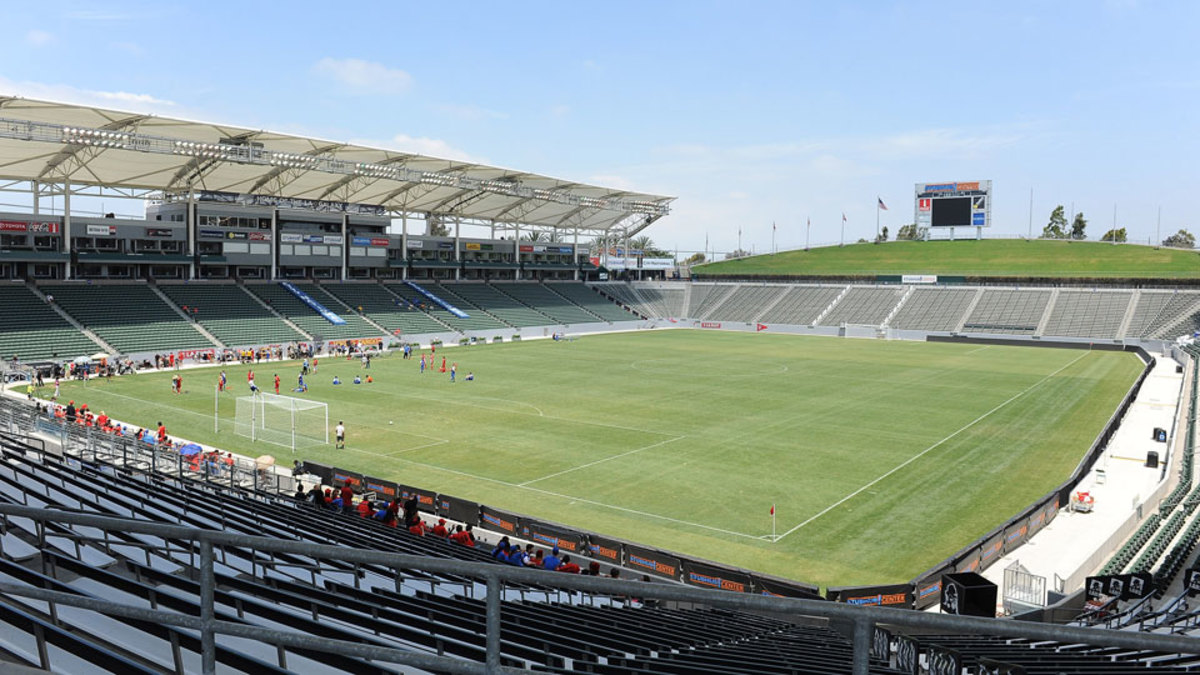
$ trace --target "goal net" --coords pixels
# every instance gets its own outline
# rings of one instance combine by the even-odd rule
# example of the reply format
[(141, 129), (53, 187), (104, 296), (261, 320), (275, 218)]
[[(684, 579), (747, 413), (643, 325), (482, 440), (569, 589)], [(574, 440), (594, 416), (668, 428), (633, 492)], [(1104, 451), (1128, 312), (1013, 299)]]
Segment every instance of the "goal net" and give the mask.
[(235, 433), (241, 436), (297, 450), (328, 444), (328, 407), (326, 403), (261, 392), (250, 396), (239, 396), (236, 401)]

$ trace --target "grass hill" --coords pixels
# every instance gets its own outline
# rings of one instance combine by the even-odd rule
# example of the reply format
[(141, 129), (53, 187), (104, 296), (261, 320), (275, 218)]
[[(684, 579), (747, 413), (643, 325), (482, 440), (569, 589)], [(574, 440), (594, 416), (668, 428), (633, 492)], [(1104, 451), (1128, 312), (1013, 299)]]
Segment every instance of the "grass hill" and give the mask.
[(1095, 242), (1038, 240), (965, 240), (961, 241), (905, 241), (880, 244), (858, 244), (790, 251), (707, 264), (693, 268), (693, 274), (700, 276), (855, 276), (901, 274), (924, 274), (1007, 277), (1110, 278), (1200, 278), (1200, 251)]

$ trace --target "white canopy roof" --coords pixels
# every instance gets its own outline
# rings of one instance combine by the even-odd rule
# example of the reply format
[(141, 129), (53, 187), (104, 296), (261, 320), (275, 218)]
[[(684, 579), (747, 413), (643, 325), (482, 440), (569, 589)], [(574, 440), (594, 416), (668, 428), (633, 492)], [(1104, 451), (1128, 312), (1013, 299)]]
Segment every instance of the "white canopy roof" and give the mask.
[(617, 227), (634, 232), (669, 213), (670, 197), (611, 189), (502, 168), (260, 130), (0, 95), (0, 178), (161, 191), (169, 196), (197, 190), (376, 205), (392, 212), (424, 213), (475, 220), (604, 231)]

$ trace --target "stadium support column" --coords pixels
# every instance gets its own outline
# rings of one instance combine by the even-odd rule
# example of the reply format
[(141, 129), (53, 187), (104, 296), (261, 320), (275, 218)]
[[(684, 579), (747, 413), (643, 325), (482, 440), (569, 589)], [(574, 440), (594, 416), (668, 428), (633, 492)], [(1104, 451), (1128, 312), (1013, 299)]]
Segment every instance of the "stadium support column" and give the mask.
[(349, 248), (347, 244), (349, 243), (348, 237), (348, 225), (349, 217), (348, 213), (343, 213), (341, 225), (342, 246), (341, 247), (341, 259), (342, 263), (341, 268), (341, 280), (345, 281), (348, 277), (348, 262)]
[(579, 239), (579, 229), (577, 226), (574, 230), (574, 239), (572, 256), (574, 271), (574, 280), (579, 282), (580, 278), (579, 261), (578, 255)]
[(194, 191), (189, 190), (188, 197), (185, 207), (185, 225), (187, 240), (187, 252), (189, 256), (189, 279), (193, 280), (197, 278), (197, 259), (198, 255), (197, 248), (196, 208)]
[(455, 275), (456, 280), (461, 280), (461, 236), (460, 232), (461, 228), (461, 216), (455, 215), (454, 247)]
[(63, 244), (64, 252), (68, 253), (64, 270), (64, 279), (68, 280), (73, 278), (72, 248), (72, 237), (71, 218), (70, 197), (71, 193), (70, 189), (69, 182), (64, 182), (63, 187)]
[(278, 221), (278, 209), (272, 209), (271, 214), (270, 228), (271, 248), (271, 262), (270, 277), (272, 281), (277, 280), (278, 276), (279, 246)]
[(514, 261), (517, 265), (515, 273), (515, 277), (518, 281), (523, 277), (522, 272), (520, 256), (520, 227), (519, 223), (514, 223), (514, 232), (513, 245)]
[(38, 216), (40, 211), (40, 182), (35, 180), (32, 183), (33, 200), (32, 201), (32, 211), (34, 216)]
[(408, 260), (409, 255), (408, 244), (407, 212), (402, 210), (401, 215), (402, 226), (401, 241), (401, 258), (404, 263), (401, 269), (402, 273), (402, 280), (407, 280), (408, 276)]

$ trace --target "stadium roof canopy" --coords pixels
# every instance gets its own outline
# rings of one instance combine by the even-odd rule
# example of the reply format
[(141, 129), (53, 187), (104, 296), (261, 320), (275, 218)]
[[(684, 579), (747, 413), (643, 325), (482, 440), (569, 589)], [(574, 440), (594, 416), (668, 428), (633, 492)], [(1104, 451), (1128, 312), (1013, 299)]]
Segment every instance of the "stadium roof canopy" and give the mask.
[(171, 197), (197, 191), (261, 195), (298, 200), (317, 200), (381, 206), (391, 213), (425, 213), (494, 223), (513, 223), (565, 229), (638, 231), (669, 212), (670, 197), (611, 189), (497, 167), (246, 128), (0, 95), (0, 179), (155, 191)]

